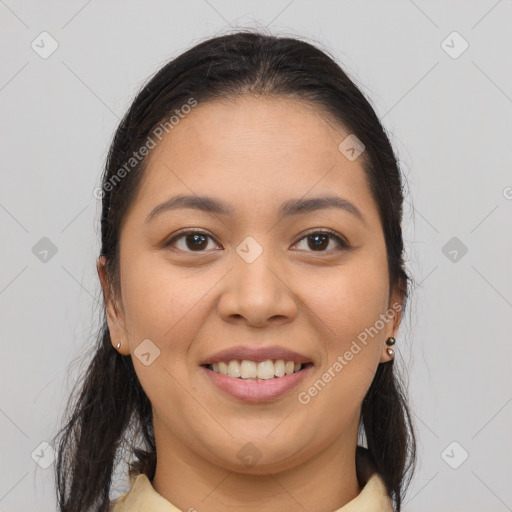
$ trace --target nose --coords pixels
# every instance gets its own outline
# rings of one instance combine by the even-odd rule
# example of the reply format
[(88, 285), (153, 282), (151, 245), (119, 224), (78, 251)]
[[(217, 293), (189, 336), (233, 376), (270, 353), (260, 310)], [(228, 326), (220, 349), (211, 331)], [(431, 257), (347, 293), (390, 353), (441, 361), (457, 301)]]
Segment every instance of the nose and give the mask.
[(282, 265), (277, 265), (275, 257), (268, 251), (264, 251), (256, 260), (249, 263), (237, 254), (234, 255), (234, 266), (224, 282), (225, 287), (218, 303), (218, 311), (223, 320), (231, 323), (242, 322), (254, 327), (261, 327), (287, 323), (293, 320), (297, 313), (297, 304), (293, 289), (293, 285), (287, 277)]

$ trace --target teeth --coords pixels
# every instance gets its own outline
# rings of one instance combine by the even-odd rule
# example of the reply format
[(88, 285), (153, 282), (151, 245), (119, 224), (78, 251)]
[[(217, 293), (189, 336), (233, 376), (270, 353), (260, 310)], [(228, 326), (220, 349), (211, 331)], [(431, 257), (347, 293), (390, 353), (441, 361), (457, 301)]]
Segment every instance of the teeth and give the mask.
[(219, 373), (220, 373), (227, 376), (228, 374), (228, 365), (224, 362), (219, 362), (218, 365)]
[(240, 377), (240, 365), (237, 361), (233, 360), (229, 362), (228, 367), (228, 376), (237, 378)]
[(255, 362), (246, 360), (241, 361), (240, 370), (240, 376), (245, 379), (248, 378), (256, 378), (257, 376), (257, 366)]
[(274, 364), (274, 372), (276, 377), (281, 377), (285, 375), (285, 362), (282, 360), (276, 360)]
[(257, 365), (257, 375), (259, 379), (270, 379), (274, 378), (274, 365), (272, 361), (270, 360), (266, 360), (268, 361), (259, 362)]
[(211, 369), (215, 372), (235, 378), (268, 380), (277, 377), (282, 377), (285, 375), (289, 375), (302, 369), (302, 364), (293, 361), (275, 360), (277, 361), (268, 360), (258, 363), (248, 360), (242, 360), (240, 363), (237, 359), (226, 362), (219, 362), (211, 365)]

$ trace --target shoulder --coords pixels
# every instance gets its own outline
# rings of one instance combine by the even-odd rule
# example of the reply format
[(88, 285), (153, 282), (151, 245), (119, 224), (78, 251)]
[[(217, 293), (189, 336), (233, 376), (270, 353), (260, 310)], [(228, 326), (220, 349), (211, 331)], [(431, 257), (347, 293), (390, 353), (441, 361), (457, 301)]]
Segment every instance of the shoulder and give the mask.
[(358, 445), (356, 455), (356, 465), (357, 475), (361, 489), (360, 494), (355, 498), (335, 512), (394, 512), (392, 501), (388, 494), (387, 488), (381, 476), (377, 471), (370, 452), (365, 448)]
[(110, 512), (139, 512), (150, 510), (153, 512), (182, 512), (156, 492), (146, 474), (140, 474), (132, 480), (131, 489), (120, 497), (111, 504)]
[(358, 496), (335, 512), (394, 512), (393, 505), (390, 497), (388, 496), (386, 487), (381, 477), (378, 473), (374, 473), (365, 484)]

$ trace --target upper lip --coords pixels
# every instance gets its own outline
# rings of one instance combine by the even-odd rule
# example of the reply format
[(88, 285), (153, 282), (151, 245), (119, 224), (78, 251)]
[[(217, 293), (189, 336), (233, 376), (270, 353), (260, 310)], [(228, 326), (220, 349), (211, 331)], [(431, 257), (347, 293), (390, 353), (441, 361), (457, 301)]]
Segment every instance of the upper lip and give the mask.
[(237, 346), (220, 351), (205, 358), (199, 364), (204, 365), (234, 360), (247, 360), (257, 362), (261, 362), (267, 360), (277, 360), (292, 361), (303, 364), (312, 362), (310, 358), (295, 351), (279, 346), (273, 346), (261, 347)]

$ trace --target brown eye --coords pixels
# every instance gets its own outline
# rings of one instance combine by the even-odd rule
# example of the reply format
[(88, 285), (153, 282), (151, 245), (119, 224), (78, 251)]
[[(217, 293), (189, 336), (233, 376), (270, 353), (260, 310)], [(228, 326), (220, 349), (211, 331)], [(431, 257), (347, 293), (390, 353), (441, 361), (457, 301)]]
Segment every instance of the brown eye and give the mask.
[(318, 252), (327, 252), (331, 250), (336, 250), (336, 247), (328, 249), (331, 244), (331, 241), (334, 240), (338, 246), (338, 249), (344, 249), (348, 248), (348, 243), (346, 242), (339, 236), (335, 232), (327, 231), (318, 231), (309, 234), (302, 238), (299, 243), (303, 241), (303, 240), (307, 240), (307, 250)]
[(185, 242), (188, 249), (195, 250), (200, 250), (205, 248), (208, 244), (207, 237), (201, 234), (190, 234), (185, 236)]
[(188, 231), (172, 238), (169, 242), (164, 244), (164, 247), (168, 247), (172, 246), (180, 251), (189, 252), (205, 252), (208, 247), (209, 240), (214, 240), (211, 236), (204, 232)]
[(314, 250), (321, 250), (326, 249), (329, 244), (329, 235), (321, 234), (315, 234), (307, 236), (308, 242), (308, 247)]

